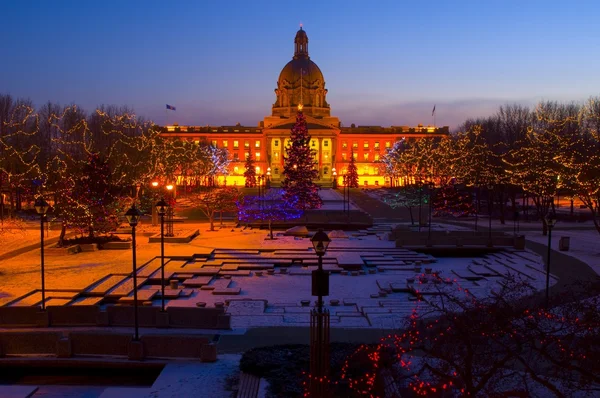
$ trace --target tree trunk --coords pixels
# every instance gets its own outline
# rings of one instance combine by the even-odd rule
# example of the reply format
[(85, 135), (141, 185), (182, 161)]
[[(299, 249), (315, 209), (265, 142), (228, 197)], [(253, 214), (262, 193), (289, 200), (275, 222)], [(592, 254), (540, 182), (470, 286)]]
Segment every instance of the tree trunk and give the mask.
[(61, 226), (61, 231), (60, 233), (58, 242), (58, 246), (62, 247), (64, 243), (64, 239), (66, 234), (66, 223), (63, 222)]
[(506, 202), (504, 199), (504, 193), (502, 189), (499, 193), (500, 206), (501, 212), (500, 217), (500, 221), (502, 225), (505, 225), (505, 218)]
[(209, 216), (210, 226), (210, 231), (214, 231), (214, 213), (211, 213), (210, 218)]
[(573, 219), (574, 215), (574, 200), (575, 199), (571, 198), (570, 203), (570, 218)]

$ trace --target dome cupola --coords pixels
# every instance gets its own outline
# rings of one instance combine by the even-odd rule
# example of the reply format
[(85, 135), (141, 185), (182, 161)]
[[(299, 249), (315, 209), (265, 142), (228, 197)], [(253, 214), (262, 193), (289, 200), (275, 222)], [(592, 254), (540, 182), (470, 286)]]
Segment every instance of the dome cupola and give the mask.
[(327, 89), (325, 89), (325, 83), (323, 75), (319, 68), (310, 58), (308, 52), (308, 36), (301, 26), (296, 35), (294, 41), (294, 54), (293, 59), (286, 64), (280, 73), (276, 90), (275, 88), (276, 101), (273, 105), (272, 110), (272, 116), (289, 117), (294, 115), (299, 104), (303, 104), (303, 111), (305, 115), (309, 115), (315, 117), (330, 117), (330, 108), (326, 100)]

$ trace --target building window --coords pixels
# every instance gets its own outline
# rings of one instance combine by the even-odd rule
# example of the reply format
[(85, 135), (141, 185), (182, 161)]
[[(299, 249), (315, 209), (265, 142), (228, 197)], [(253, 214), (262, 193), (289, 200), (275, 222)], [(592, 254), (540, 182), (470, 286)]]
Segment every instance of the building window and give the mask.
[(352, 147), (356, 149), (358, 148), (358, 141), (353, 141)]
[(364, 161), (368, 161), (369, 159), (369, 153), (365, 153), (363, 154), (364, 158)]
[(379, 153), (375, 153), (377, 154), (374, 154), (374, 159), (375, 161), (379, 161), (380, 160), (380, 156)]
[(342, 141), (342, 149), (347, 149), (348, 146), (347, 141)]
[(234, 140), (233, 143), (233, 149), (239, 149), (239, 142), (238, 140)]
[(329, 142), (330, 141), (326, 140), (324, 142), (323, 140), (323, 145), (324, 147), (328, 147)]
[(229, 147), (228, 146), (228, 142), (227, 140), (223, 140), (222, 142), (222, 146), (225, 148)]
[(239, 155), (236, 151), (234, 154), (233, 152), (233, 160), (235, 161), (239, 161)]
[(217, 140), (213, 140), (212, 139), (211, 144), (213, 147), (217, 147)]
[(385, 148), (391, 148), (391, 141), (386, 141), (385, 144)]
[(277, 147), (279, 146), (279, 140), (275, 140), (274, 142), (274, 146)]
[(279, 168), (277, 167), (275, 167), (274, 172), (275, 175), (279, 175)]
[(379, 141), (375, 141), (374, 144), (374, 148), (375, 150), (379, 150), (380, 149), (380, 145)]
[(355, 153), (352, 153), (354, 160), (357, 160), (358, 158), (358, 153), (354, 152)]
[(249, 149), (250, 145), (250, 141), (249, 140), (245, 140), (244, 143), (244, 147), (245, 149)]
[(255, 146), (256, 148), (260, 148), (260, 140), (256, 140), (255, 142)]
[(364, 182), (364, 186), (368, 186), (368, 182), (366, 179)]
[(312, 147), (316, 147), (316, 141), (315, 140), (311, 140), (311, 145)]
[(260, 152), (256, 152), (255, 155), (255, 157), (256, 161), (260, 161), (261, 152), (260, 154)]
[(368, 149), (369, 147), (369, 143), (368, 141), (364, 141), (363, 145), (364, 147), (364, 149)]
[(244, 155), (244, 159), (248, 159), (248, 158), (250, 154), (249, 152), (245, 152)]
[(279, 152), (277, 151), (278, 152), (274, 152), (274, 157), (277, 162), (279, 159)]
[(328, 167), (324, 167), (323, 170), (323, 174), (324, 176), (328, 175), (329, 171), (329, 168)]
[(239, 169), (238, 166), (235, 166), (234, 169), (234, 173), (237, 174), (239, 173)]
[(348, 153), (344, 152), (342, 154), (342, 160), (345, 161), (347, 160), (347, 154)]

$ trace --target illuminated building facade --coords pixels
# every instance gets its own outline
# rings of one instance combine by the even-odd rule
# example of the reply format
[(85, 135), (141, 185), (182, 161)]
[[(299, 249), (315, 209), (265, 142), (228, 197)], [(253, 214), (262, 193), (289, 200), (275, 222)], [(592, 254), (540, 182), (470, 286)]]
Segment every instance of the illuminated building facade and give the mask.
[(232, 160), (228, 176), (219, 177), (219, 184), (244, 186), (244, 161), (251, 152), (259, 173), (264, 174), (270, 168), (272, 184), (276, 185), (282, 178), (284, 156), (291, 129), (295, 123), (298, 105), (302, 104), (308, 130), (312, 138), (310, 145), (315, 150), (315, 166), (319, 171), (319, 184), (326, 186), (332, 183), (334, 169), (338, 176), (338, 184), (342, 183), (342, 175), (346, 172), (351, 154), (355, 157), (361, 186), (382, 186), (386, 183), (383, 167), (379, 160), (396, 141), (404, 139), (408, 141), (426, 138), (442, 137), (449, 134), (449, 127), (420, 126), (415, 127), (401, 126), (384, 127), (372, 126), (342, 127), (338, 118), (331, 115), (324, 78), (320, 69), (310, 58), (308, 52), (308, 36), (301, 27), (294, 40), (295, 51), (293, 59), (285, 65), (280, 74), (275, 92), (276, 99), (270, 116), (265, 117), (257, 127), (233, 126), (166, 126), (162, 135), (195, 141), (204, 141), (228, 150)]

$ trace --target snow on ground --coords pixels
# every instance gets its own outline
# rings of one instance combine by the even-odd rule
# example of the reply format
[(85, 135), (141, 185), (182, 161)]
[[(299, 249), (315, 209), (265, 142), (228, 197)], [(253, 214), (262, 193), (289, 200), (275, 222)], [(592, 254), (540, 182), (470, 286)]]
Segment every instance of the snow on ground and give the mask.
[[(553, 229), (551, 238), (552, 240), (551, 246), (553, 250), (559, 250), (559, 241), (561, 237), (570, 237), (570, 249), (562, 253), (577, 258), (590, 266), (596, 273), (600, 274), (600, 234), (595, 229), (585, 230), (575, 230), (562, 228), (558, 226)], [(543, 236), (541, 231), (528, 231), (525, 236), (529, 240), (546, 245), (548, 244), (548, 236)]]

